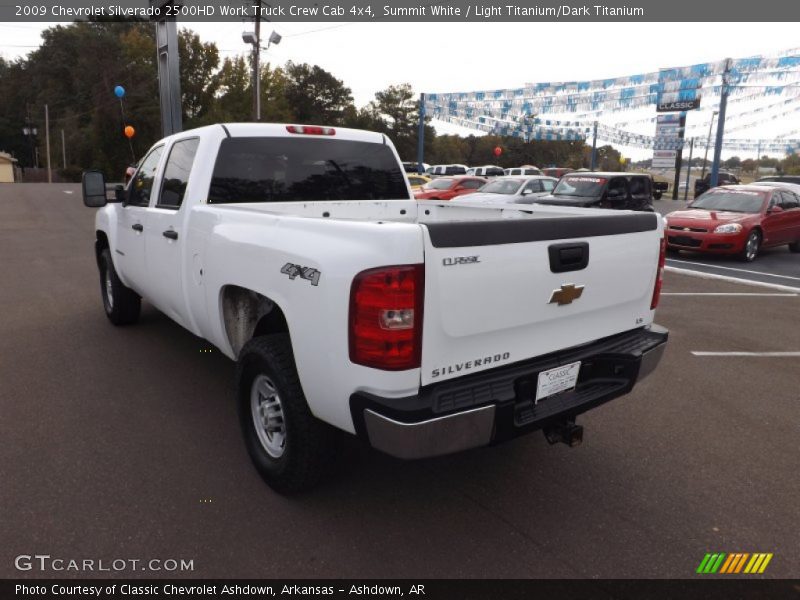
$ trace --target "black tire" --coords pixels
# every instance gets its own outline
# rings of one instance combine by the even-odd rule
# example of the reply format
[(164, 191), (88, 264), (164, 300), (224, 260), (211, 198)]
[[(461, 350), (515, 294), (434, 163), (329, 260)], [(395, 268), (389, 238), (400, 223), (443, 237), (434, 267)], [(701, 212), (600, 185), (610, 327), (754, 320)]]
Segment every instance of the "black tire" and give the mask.
[(138, 294), (123, 284), (116, 273), (110, 251), (107, 247), (101, 253), (99, 260), (100, 281), (103, 306), (107, 317), (114, 325), (121, 326), (136, 323), (140, 315), (141, 299)]
[[(272, 334), (251, 339), (242, 349), (237, 364), (236, 382), (238, 411), (246, 448), (256, 469), (267, 484), (276, 492), (287, 495), (305, 491), (316, 485), (332, 458), (333, 445), (331, 428), (312, 415), (300, 384), (288, 334)], [(259, 393), (259, 385), (271, 384), (280, 408), (280, 416), (273, 421), (273, 426), (283, 426), (282, 448), (277, 441), (278, 432), (274, 431), (270, 440), (262, 442), (262, 438), (270, 435), (262, 413), (259, 424), (253, 404), (264, 407), (276, 399)], [(272, 454), (267, 448), (271, 442)]]
[(757, 256), (761, 246), (762, 237), (760, 231), (756, 230), (752, 230), (749, 234), (746, 242), (739, 258), (745, 262), (753, 262)]
[(799, 241), (789, 244), (789, 250), (793, 253), (800, 253), (800, 241)]

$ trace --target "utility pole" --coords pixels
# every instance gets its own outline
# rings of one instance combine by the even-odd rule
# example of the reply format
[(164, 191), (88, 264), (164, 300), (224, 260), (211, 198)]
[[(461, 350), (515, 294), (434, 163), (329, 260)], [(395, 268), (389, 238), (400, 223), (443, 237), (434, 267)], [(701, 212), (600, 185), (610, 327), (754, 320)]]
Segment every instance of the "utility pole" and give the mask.
[(63, 167), (65, 170), (67, 166), (66, 155), (65, 144), (65, 140), (64, 129), (61, 129), (62, 152)]
[(758, 141), (757, 151), (756, 164), (756, 170), (755, 174), (757, 178), (759, 174), (760, 164), (761, 141), (761, 139), (760, 138)]
[(254, 121), (259, 122), (261, 118), (260, 85), (260, 16), (261, 0), (254, 0), (255, 14), (255, 42), (253, 48), (254, 52), (253, 63), (253, 80), (254, 84), (253, 117)]
[(52, 183), (51, 159), (50, 150), (49, 122), (49, 108), (47, 104), (45, 104), (45, 118), (46, 140), (46, 157), (47, 161), (48, 183)]
[[(677, 151), (675, 165), (675, 175), (673, 183), (673, 187), (672, 200), (678, 200), (678, 190), (680, 179), (680, 175), (682, 163), (682, 159), (683, 145)], [(686, 112), (681, 112), (679, 119), (679, 136), (681, 141), (684, 140), (686, 117)]]
[(684, 201), (686, 201), (688, 197), (688, 193), (690, 181), (690, 177), (692, 165), (691, 166), (692, 161), (693, 149), (694, 138), (690, 138), (690, 147), (688, 165), (686, 176), (686, 184), (684, 194)]
[(708, 151), (710, 144), (711, 136), (714, 120), (719, 111), (713, 111), (711, 121), (709, 126), (709, 130), (705, 150), (704, 157), (701, 174), (701, 181), (705, 175)]
[(591, 166), (590, 170), (594, 172), (596, 165), (596, 148), (597, 136), (598, 122), (594, 120), (593, 129), (593, 137), (591, 159)]
[(725, 63), (725, 68), (722, 77), (722, 84), (716, 138), (716, 142), (710, 180), (710, 188), (717, 187), (722, 145), (724, 134), (724, 130), (727, 101), (729, 90), (730, 69), (732, 60), (728, 58)]
[(421, 175), (424, 171), (423, 167), (424, 153), (425, 109), (425, 93), (420, 93), (418, 116), (419, 114), (418, 133), (417, 156), (417, 172)]

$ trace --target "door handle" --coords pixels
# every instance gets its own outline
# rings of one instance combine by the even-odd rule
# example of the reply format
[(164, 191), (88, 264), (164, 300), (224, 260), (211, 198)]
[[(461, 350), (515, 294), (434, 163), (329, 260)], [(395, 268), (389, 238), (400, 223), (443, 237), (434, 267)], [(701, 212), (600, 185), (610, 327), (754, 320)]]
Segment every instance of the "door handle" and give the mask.
[(134, 231), (141, 232), (143, 231), (143, 225), (137, 223), (137, 224), (132, 225), (132, 228)]
[(172, 230), (166, 230), (161, 234), (165, 237), (172, 240), (177, 240), (178, 238), (178, 234), (176, 231)]

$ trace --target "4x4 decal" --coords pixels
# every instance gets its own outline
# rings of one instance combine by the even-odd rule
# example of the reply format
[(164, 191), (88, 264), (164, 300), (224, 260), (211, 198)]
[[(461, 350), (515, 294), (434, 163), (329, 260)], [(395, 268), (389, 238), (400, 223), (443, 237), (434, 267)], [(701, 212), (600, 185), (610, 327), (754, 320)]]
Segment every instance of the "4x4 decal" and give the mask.
[(287, 275), (292, 280), (299, 276), (303, 279), (310, 281), (312, 286), (318, 286), (319, 280), (321, 276), (321, 272), (315, 268), (305, 267), (291, 263), (286, 263), (282, 268), (280, 272)]

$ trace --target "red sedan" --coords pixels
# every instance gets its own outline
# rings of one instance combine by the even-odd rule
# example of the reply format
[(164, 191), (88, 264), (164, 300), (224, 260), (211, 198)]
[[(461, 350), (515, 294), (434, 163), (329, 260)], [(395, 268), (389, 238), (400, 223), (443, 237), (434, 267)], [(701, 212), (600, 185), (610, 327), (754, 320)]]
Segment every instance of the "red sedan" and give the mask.
[(789, 189), (777, 187), (771, 188), (755, 185), (737, 185), (714, 188), (696, 199), (686, 210), (676, 211), (667, 215), (667, 245), (669, 249), (722, 254), (736, 254), (746, 261), (753, 261), (762, 247), (788, 245), (792, 252), (800, 252), (800, 197)]
[(488, 180), (484, 178), (463, 176), (465, 177), (440, 177), (431, 181), (423, 186), (421, 190), (415, 193), (415, 198), (418, 200), (426, 199), (435, 200), (449, 200), (462, 195), (476, 192), (479, 188), (486, 184)]

